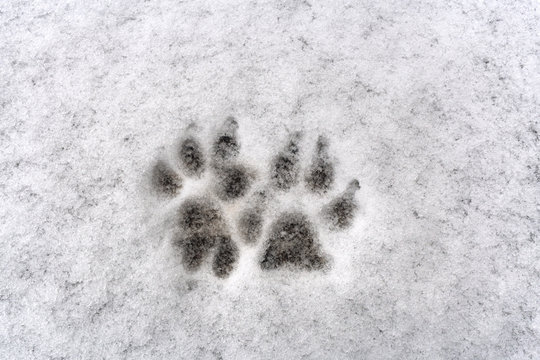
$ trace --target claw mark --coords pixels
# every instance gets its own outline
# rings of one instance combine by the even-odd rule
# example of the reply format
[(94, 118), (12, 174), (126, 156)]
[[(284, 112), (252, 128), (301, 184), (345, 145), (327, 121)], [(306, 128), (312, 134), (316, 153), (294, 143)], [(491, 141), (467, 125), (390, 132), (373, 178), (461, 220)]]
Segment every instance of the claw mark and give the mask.
[(298, 183), (299, 171), (299, 142), (302, 136), (301, 132), (295, 132), (290, 138), (288, 143), (271, 162), (270, 176), (272, 185), (279, 190), (289, 190), (290, 188)]
[(328, 142), (326, 138), (322, 136), (319, 136), (316, 147), (316, 152), (305, 178), (307, 188), (313, 192), (318, 193), (326, 193), (330, 188), (334, 180), (335, 174), (334, 166), (329, 159), (328, 151)]
[(158, 160), (154, 166), (152, 173), (152, 182), (155, 188), (159, 191), (170, 196), (174, 195), (178, 193), (182, 186), (182, 180), (179, 175), (175, 173), (173, 169), (165, 162), (162, 160)]
[(299, 269), (310, 270), (315, 270), (322, 269), (327, 263), (326, 258), (321, 254), (320, 247), (317, 240), (317, 235), (312, 224), (303, 213), (297, 212), (281, 214), (276, 221), (272, 224), (266, 250), (260, 265), (263, 270), (277, 269), (286, 265), (291, 265)]
[(235, 157), (239, 154), (240, 145), (237, 136), (238, 123), (234, 117), (228, 117), (224, 123), (219, 130), (212, 147), (212, 153), (214, 161), (225, 161)]
[(323, 210), (323, 216), (333, 229), (340, 230), (350, 227), (354, 218), (355, 213), (358, 208), (358, 206), (355, 200), (355, 192), (360, 189), (359, 181), (355, 179), (349, 183), (346, 190), (339, 196), (330, 202)]
[(204, 170), (205, 165), (205, 161), (201, 145), (194, 137), (188, 137), (181, 142), (178, 150), (178, 154), (180, 159), (180, 164), (185, 174), (189, 176), (200, 176)]
[(265, 207), (267, 200), (267, 195), (266, 191), (262, 190), (255, 194), (255, 205), (252, 207), (244, 209), (241, 214), (238, 223), (238, 228), (240, 235), (244, 241), (249, 244), (253, 244), (257, 242), (262, 232), (263, 224), (263, 218)]

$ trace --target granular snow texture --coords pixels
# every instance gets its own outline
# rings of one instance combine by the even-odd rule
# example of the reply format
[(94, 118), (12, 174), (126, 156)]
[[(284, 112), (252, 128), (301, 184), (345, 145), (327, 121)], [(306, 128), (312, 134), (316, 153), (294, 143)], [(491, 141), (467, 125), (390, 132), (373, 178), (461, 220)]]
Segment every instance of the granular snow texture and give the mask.
[[(295, 1), (30, 1), (7, 0), (0, 4), (0, 271), (0, 359), (540, 359), (540, 74), (540, 4), (536, 1)], [(246, 166), (246, 200), (219, 202), (224, 215), (232, 218), (219, 249), (231, 259), (225, 266), (229, 276), (217, 277), (212, 271), (211, 256), (198, 271), (187, 271), (174, 244), (178, 206), (189, 196), (207, 196), (216, 186), (217, 164), (211, 165), (212, 138), (230, 115), (238, 121), (238, 163)], [(270, 226), (284, 213), (306, 214), (313, 253), (326, 261), (324, 269), (260, 268)], [(263, 213), (263, 237), (248, 244), (242, 241), (232, 216), (256, 205), (252, 197), (270, 177), (272, 163), (294, 133), (300, 132), (297, 182), (288, 191), (274, 190)], [(359, 209), (349, 227), (335, 233), (318, 217), (323, 206), (342, 193), (353, 178), (362, 186), (354, 195)], [(328, 140), (328, 161), (332, 161), (334, 186), (324, 193), (312, 195), (303, 182), (319, 135)], [(204, 174), (191, 178), (177, 169), (178, 143), (188, 136), (195, 135), (206, 155)], [(178, 170), (180, 195), (156, 194), (148, 183), (158, 158)], [(175, 178), (166, 178), (165, 184), (177, 184)]]

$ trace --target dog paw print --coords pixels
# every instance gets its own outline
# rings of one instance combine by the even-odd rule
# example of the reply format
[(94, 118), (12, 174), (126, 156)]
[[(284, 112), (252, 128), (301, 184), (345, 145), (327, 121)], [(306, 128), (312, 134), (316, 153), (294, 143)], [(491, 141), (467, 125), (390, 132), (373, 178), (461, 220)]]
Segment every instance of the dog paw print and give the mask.
[[(352, 226), (358, 207), (355, 194), (360, 187), (358, 180), (351, 180), (346, 188), (336, 196), (327, 199), (315, 222), (302, 210), (286, 208), (279, 203), (280, 195), (300, 196), (299, 187), (303, 186), (313, 196), (326, 199), (333, 190), (336, 174), (335, 164), (329, 153), (329, 141), (325, 136), (319, 136), (311, 159), (306, 166), (302, 167), (302, 132), (293, 133), (271, 160), (265, 176), (240, 160), (241, 146), (237, 133), (238, 121), (229, 116), (214, 135), (206, 150), (192, 130), (179, 141), (173, 161), (157, 160), (152, 169), (152, 183), (155, 190), (167, 198), (182, 197), (175, 218), (176, 234), (173, 238), (173, 247), (179, 252), (183, 266), (189, 272), (197, 271), (207, 263), (217, 277), (224, 278), (230, 275), (239, 259), (242, 246), (261, 246), (260, 256), (257, 260), (261, 269), (267, 271), (284, 268), (292, 270), (320, 270), (329, 266), (329, 259), (322, 249), (319, 226), (327, 226), (330, 231), (342, 231)], [(195, 190), (184, 192), (185, 185), (191, 182), (203, 185), (188, 187)], [(268, 208), (279, 209), (269, 213)]]

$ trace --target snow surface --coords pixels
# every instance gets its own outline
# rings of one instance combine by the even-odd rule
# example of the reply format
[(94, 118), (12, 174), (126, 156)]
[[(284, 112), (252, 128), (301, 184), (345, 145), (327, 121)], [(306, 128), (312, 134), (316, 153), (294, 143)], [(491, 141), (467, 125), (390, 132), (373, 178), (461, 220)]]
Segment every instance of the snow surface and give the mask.
[[(536, 1), (246, 1), (11, 1), (0, 3), (0, 244), (0, 359), (540, 359), (540, 150), (540, 4)], [(334, 261), (328, 273), (262, 272), (256, 264), (259, 248), (242, 246), (239, 267), (227, 280), (217, 280), (207, 268), (188, 276), (170, 247), (171, 217), (179, 200), (165, 201), (152, 195), (147, 188), (148, 172), (154, 159), (169, 152), (192, 121), (206, 146), (214, 128), (230, 114), (239, 118), (243, 158), (264, 176), (266, 164), (292, 130), (305, 130), (306, 158), (318, 133), (327, 135), (338, 166), (336, 194), (353, 177), (360, 179), (362, 212), (351, 230), (333, 234), (319, 227), (322, 246)], [(312, 216), (319, 209), (299, 186), (282, 199), (284, 205), (304, 206)], [(198, 192), (202, 185), (188, 184), (185, 191)]]

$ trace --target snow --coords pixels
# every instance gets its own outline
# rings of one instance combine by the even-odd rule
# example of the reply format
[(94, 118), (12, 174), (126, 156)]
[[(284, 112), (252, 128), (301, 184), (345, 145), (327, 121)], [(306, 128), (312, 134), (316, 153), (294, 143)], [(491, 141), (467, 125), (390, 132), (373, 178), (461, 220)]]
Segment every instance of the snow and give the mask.
[[(111, 3), (106, 1), (27, 2), (12, 0), (0, 5), (0, 150), (0, 245), (0, 359), (136, 358), (147, 359), (361, 359), (540, 359), (540, 239), (540, 172), (539, 168), (540, 110), (539, 3), (532, 1), (435, 2), (369, 1), (136, 1)], [(168, 156), (193, 121), (198, 125), (197, 135), (207, 148), (215, 128), (230, 114), (239, 120), (242, 158), (264, 180), (268, 162), (293, 130), (305, 131), (303, 165), (309, 160), (317, 135), (324, 134), (330, 139), (330, 151), (337, 160), (337, 184), (329, 199), (339, 193), (354, 176), (363, 187), (357, 194), (362, 209), (353, 228), (341, 233), (329, 232), (318, 222), (320, 242), (334, 264), (328, 272), (263, 272), (256, 264), (261, 248), (241, 245), (239, 266), (227, 280), (219, 280), (207, 269), (187, 275), (171, 245), (174, 213), (183, 197), (167, 201), (151, 193), (147, 177), (155, 158)], [(315, 219), (322, 203), (299, 187), (280, 197), (269, 211), (269, 221), (284, 208), (297, 205)], [(208, 178), (187, 184), (183, 196), (204, 191)]]

